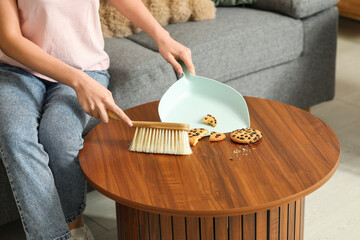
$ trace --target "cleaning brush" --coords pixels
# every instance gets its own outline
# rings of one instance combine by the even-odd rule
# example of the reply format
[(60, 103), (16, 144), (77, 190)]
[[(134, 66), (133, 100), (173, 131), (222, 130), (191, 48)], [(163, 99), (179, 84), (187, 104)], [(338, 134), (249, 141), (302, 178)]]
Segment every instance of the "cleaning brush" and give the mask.
[[(133, 139), (129, 148), (130, 151), (150, 153), (168, 154), (183, 155), (189, 155), (193, 153), (190, 146), (188, 133), (189, 129), (189, 124), (177, 123), (156, 122), (140, 121), (132, 121), (133, 127), (136, 127), (135, 133)], [(114, 118), (112, 119), (121, 120), (114, 113), (109, 112), (109, 117)]]

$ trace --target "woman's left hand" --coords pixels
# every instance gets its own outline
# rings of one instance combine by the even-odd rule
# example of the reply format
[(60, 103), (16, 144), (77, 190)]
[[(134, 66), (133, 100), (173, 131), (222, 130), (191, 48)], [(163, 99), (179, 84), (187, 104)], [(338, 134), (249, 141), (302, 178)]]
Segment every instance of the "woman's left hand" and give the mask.
[(166, 34), (166, 35), (160, 38), (157, 42), (159, 48), (159, 52), (163, 58), (173, 66), (177, 73), (181, 75), (183, 72), (183, 70), (181, 66), (176, 60), (178, 58), (182, 60), (185, 64), (190, 72), (194, 75), (196, 74), (195, 72), (195, 68), (193, 64), (191, 54), (191, 50), (173, 39), (169, 34)]

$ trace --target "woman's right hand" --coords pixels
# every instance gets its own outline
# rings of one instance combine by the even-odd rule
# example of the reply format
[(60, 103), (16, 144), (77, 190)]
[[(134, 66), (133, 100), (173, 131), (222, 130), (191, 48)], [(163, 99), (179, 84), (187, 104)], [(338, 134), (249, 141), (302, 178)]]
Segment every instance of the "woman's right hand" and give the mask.
[(118, 117), (131, 127), (132, 123), (130, 119), (124, 112), (124, 111), (117, 106), (110, 91), (102, 85), (90, 77), (85, 73), (81, 72), (81, 79), (76, 86), (73, 87), (77, 94), (78, 101), (85, 112), (89, 115), (101, 120), (106, 123), (109, 121), (108, 111), (112, 112)]

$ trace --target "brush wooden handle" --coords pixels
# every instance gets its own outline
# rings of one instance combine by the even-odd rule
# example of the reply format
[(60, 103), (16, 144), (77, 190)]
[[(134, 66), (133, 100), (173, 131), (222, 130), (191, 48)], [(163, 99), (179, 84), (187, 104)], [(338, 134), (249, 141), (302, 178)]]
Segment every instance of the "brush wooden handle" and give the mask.
[(134, 127), (149, 128), (167, 129), (170, 130), (183, 130), (188, 131), (189, 129), (189, 124), (181, 123), (160, 122), (139, 121), (132, 121)]
[[(164, 129), (175, 130), (183, 130), (188, 131), (190, 127), (189, 124), (181, 123), (177, 123), (159, 122), (139, 121), (132, 121), (133, 125), (133, 127), (152, 128)], [(110, 111), (108, 111), (108, 113), (109, 117), (115, 120), (118, 120), (123, 121), (117, 115)]]
[(116, 115), (116, 114), (111, 111), (107, 111), (108, 115), (111, 119), (122, 121), (124, 121)]

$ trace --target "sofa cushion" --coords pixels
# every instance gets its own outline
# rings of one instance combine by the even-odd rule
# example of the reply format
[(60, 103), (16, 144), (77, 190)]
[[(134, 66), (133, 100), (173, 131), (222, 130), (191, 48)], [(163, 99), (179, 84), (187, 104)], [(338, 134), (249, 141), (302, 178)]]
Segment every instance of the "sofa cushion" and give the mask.
[[(303, 28), (301, 20), (297, 20), (275, 13), (260, 10), (244, 8), (217, 8), (217, 19), (195, 23), (191, 22), (177, 24), (173, 24), (166, 26), (171, 36), (191, 49), (193, 53), (193, 59), (196, 69), (196, 74), (216, 79), (223, 82), (270, 67), (287, 62), (291, 61), (296, 58), (302, 53), (303, 47)], [(127, 38), (155, 51), (158, 50), (156, 43), (144, 33), (138, 33)]]
[(256, 1), (253, 7), (255, 8), (262, 9), (270, 11), (276, 11), (285, 14), (294, 18), (305, 18), (329, 8), (339, 2), (339, 0), (256, 0)]

